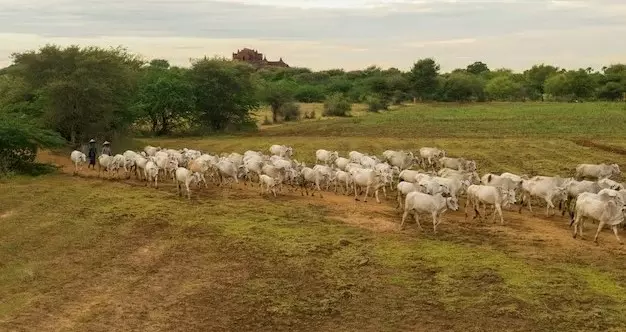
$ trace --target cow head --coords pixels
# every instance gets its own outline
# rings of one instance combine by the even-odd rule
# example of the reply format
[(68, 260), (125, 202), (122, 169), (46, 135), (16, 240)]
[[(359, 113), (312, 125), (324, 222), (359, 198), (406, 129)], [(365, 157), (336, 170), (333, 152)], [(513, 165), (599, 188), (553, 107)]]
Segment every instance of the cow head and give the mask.
[(611, 165), (612, 171), (612, 173), (615, 175), (619, 175), (621, 173), (620, 170), (619, 166), (617, 164), (613, 164)]
[(446, 198), (446, 204), (449, 210), (457, 211), (459, 209), (458, 200), (456, 197), (450, 197)]

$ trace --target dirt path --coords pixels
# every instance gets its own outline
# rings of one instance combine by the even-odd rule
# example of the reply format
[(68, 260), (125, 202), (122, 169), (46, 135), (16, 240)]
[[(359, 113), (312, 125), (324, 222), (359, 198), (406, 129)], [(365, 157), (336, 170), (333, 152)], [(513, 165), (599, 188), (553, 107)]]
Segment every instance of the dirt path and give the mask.
[[(553, 250), (556, 255), (571, 256), (583, 255), (585, 256), (626, 255), (626, 246), (619, 245), (610, 230), (605, 228), (601, 233), (599, 239), (600, 245), (595, 245), (592, 240), (598, 225), (587, 221), (584, 240), (573, 240), (568, 218), (559, 216), (545, 217), (545, 208), (537, 207), (533, 215), (525, 208), (520, 215), (517, 211), (504, 211), (505, 225), (490, 224), (490, 213), (485, 221), (471, 220), (473, 214), (470, 210), (470, 218), (465, 221), (464, 207), (462, 199), (460, 211), (448, 212), (444, 215), (443, 222), (438, 228), (438, 236), (443, 236), (449, 232), (483, 232), (483, 240), (487, 242), (494, 238), (506, 243), (510, 250), (523, 252), (527, 255), (533, 255), (533, 251), (542, 250)], [(398, 228), (402, 213), (396, 207), (395, 192), (389, 193), (387, 198), (380, 192), (381, 204), (376, 203), (373, 197), (368, 198), (368, 202), (355, 201), (353, 197), (324, 191), (323, 198), (318, 197), (302, 196), (299, 191), (294, 192), (284, 191), (277, 198), (269, 197), (267, 199), (289, 200), (297, 204), (310, 204), (322, 207), (327, 210), (330, 217), (345, 223), (377, 232), (400, 232)], [(209, 185), (208, 189), (202, 188), (194, 189), (192, 199), (200, 202), (211, 197), (218, 190), (231, 190), (237, 192), (237, 196), (246, 197), (259, 197), (258, 188), (239, 184), (229, 188), (220, 188)], [(55, 155), (43, 150), (38, 156), (38, 160), (58, 165), (64, 173), (73, 174), (74, 168), (68, 157)], [(103, 181), (118, 181), (133, 186), (145, 186), (145, 182), (141, 182), (134, 178), (128, 179), (98, 179), (97, 171), (89, 170), (84, 166), (77, 175), (82, 178)], [(177, 191), (171, 181), (159, 184), (159, 189), (171, 191), (174, 195)], [(424, 230), (427, 234), (432, 233), (432, 224), (430, 218), (424, 217), (422, 223)], [(408, 224), (402, 232), (417, 236), (418, 232), (414, 224)]]

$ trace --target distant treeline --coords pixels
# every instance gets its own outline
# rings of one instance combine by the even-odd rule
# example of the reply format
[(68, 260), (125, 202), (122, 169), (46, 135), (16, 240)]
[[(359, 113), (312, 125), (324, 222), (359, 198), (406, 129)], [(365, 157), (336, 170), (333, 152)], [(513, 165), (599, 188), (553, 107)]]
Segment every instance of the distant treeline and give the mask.
[[(504, 101), (528, 101), (623, 100), (626, 89), (626, 64), (613, 64), (596, 71), (590, 68), (570, 70), (542, 64), (519, 73), (506, 69), (491, 70), (485, 63), (477, 62), (445, 74), (433, 58), (417, 60), (407, 73), (394, 68), (384, 69), (373, 66), (362, 70), (346, 71), (339, 69), (314, 72), (305, 68), (256, 68), (244, 63), (206, 57), (193, 60), (188, 68), (176, 67), (161, 59), (146, 61), (122, 48), (108, 48), (46, 45), (39, 50), (12, 54), (12, 65), (0, 70), (0, 132), (0, 157), (28, 155), (32, 160), (32, 153), (17, 153), (15, 146), (28, 145), (36, 151), (36, 147), (59, 143), (61, 138), (76, 146), (90, 138), (107, 139), (133, 128), (144, 128), (156, 135), (168, 135), (183, 128), (188, 133), (220, 132), (230, 130), (256, 129), (251, 115), (262, 103), (271, 106), (274, 122), (300, 119), (300, 113), (296, 102), (325, 102), (325, 115), (348, 115), (351, 103), (366, 103), (371, 111), (384, 110), (390, 105), (409, 101), (478, 102), (495, 100)], [(6, 134), (6, 128), (13, 128), (13, 135)], [(25, 129), (18, 136), (18, 128)]]

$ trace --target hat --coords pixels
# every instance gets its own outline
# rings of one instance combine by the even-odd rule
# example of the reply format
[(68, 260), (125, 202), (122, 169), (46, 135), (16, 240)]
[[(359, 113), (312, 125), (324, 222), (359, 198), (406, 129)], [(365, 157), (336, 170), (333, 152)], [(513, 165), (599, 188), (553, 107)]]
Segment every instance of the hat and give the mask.
[(96, 142), (95, 139), (92, 139), (88, 142), (91, 143), (95, 143)]
[(111, 143), (107, 141), (106, 141), (102, 144), (104, 145), (108, 145)]

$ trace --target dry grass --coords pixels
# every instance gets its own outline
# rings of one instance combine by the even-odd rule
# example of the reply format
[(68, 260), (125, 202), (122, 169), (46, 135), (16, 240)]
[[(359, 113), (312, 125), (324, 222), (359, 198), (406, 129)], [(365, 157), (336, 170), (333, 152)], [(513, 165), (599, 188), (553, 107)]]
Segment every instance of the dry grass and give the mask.
[[(626, 251), (608, 231), (601, 233), (600, 246), (592, 245), (588, 229), (585, 240), (573, 240), (566, 219), (505, 212), (506, 226), (464, 220), (462, 211), (447, 214), (436, 236), (426, 219), (423, 233), (410, 223), (405, 231), (398, 231), (399, 212), (394, 209), (392, 196), (381, 204), (356, 202), (350, 197), (329, 193), (323, 198), (301, 197), (299, 193), (285, 193), (276, 199), (258, 195), (257, 189), (248, 187), (195, 189), (191, 203), (178, 197), (171, 182), (156, 190), (133, 180), (102, 180), (83, 170), (78, 178), (63, 173), (35, 178), (14, 178), (0, 183), (0, 331), (363, 331), (434, 330), (457, 331), (626, 331), (626, 282), (622, 276), (626, 266)], [(315, 133), (351, 120), (333, 119), (296, 124), (303, 131), (297, 136), (286, 125), (262, 130), (256, 137), (226, 137), (199, 139), (140, 141), (170, 147), (193, 147), (215, 152), (266, 148), (275, 142), (294, 145), (299, 158), (310, 161), (316, 147), (379, 153), (388, 148), (413, 148), (428, 145), (443, 146), (452, 154), (477, 158), (482, 172), (503, 170), (547, 174), (569, 172), (576, 162), (614, 160), (626, 165), (621, 151), (608, 152), (584, 141), (620, 147), (626, 139), (602, 140), (584, 133), (574, 139), (561, 133), (566, 129), (556, 128), (554, 136), (482, 138), (480, 132), (473, 137), (440, 137), (422, 138), (394, 136), (399, 129), (384, 121), (373, 121), (382, 115), (367, 115), (348, 132), (320, 138)], [(45, 153), (39, 159), (62, 165), (64, 173), (70, 170), (67, 155), (57, 156)], [(392, 113), (410, 117), (410, 107)], [(360, 135), (368, 130), (381, 135), (370, 138)]]

